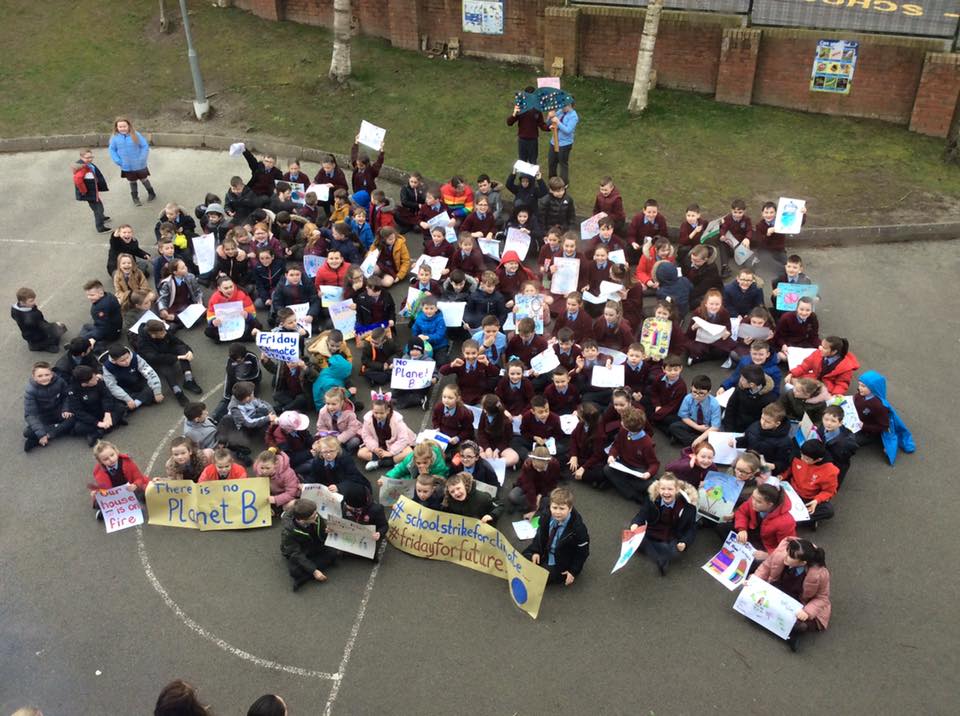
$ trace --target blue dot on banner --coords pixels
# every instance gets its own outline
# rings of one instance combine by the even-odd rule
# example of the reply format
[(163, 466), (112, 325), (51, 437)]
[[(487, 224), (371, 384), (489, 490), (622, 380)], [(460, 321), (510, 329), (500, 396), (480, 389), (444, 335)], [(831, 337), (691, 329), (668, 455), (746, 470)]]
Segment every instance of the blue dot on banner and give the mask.
[(528, 600), (528, 595), (526, 587), (523, 581), (518, 577), (514, 577), (510, 584), (512, 596), (517, 604), (523, 604)]

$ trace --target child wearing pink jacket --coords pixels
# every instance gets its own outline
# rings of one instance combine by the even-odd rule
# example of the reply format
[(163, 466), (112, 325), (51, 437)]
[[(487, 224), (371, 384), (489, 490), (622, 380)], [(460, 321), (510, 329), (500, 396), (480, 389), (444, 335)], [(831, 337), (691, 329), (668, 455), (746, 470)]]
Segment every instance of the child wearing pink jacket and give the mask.
[(371, 410), (364, 415), (361, 432), (362, 444), (357, 453), (359, 458), (366, 461), (365, 469), (369, 471), (381, 468), (392, 468), (411, 454), (416, 437), (415, 433), (407, 426), (401, 414), (394, 410), (390, 402), (390, 393), (374, 395)]
[(357, 450), (361, 444), (361, 424), (357, 416), (353, 403), (348, 399), (346, 390), (342, 387), (336, 386), (329, 389), (324, 395), (324, 405), (318, 412), (316, 437), (335, 436), (344, 450), (351, 453)]

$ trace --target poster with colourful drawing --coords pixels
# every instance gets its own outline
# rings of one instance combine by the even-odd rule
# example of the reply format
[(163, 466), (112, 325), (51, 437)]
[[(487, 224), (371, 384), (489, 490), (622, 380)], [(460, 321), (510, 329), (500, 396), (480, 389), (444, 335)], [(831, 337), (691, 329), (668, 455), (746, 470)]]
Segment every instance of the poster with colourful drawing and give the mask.
[(622, 568), (631, 558), (635, 554), (641, 543), (645, 535), (646, 526), (644, 525), (634, 530), (624, 530), (622, 534), (621, 549), (620, 554), (611, 572), (611, 574)]
[(856, 64), (859, 42), (847, 40), (820, 40), (817, 45), (810, 81), (810, 92), (826, 92), (836, 94), (849, 94)]
[(493, 35), (502, 35), (504, 31), (504, 23), (503, 0), (463, 0), (462, 7), (462, 30), (466, 32)]
[(755, 549), (748, 542), (743, 544), (738, 543), (736, 532), (730, 531), (720, 550), (702, 566), (702, 569), (712, 576), (726, 588), (731, 591), (741, 586), (750, 572), (750, 568), (754, 560)]
[(733, 609), (785, 640), (789, 638), (790, 633), (796, 621), (796, 614), (803, 607), (799, 602), (770, 584), (754, 576), (747, 581), (734, 604)]
[(645, 353), (648, 358), (657, 357), (664, 358), (668, 355), (672, 331), (672, 321), (650, 317), (644, 320), (641, 329), (640, 343), (643, 345)]
[(733, 514), (742, 486), (735, 476), (717, 471), (709, 471), (699, 489), (698, 512), (700, 516), (715, 522), (719, 522)]
[(818, 294), (818, 285), (814, 284), (803, 284), (782, 282), (778, 286), (778, 292), (776, 306), (777, 310), (784, 311), (792, 311), (796, 310), (800, 298), (805, 297), (815, 298)]
[(541, 336), (544, 332), (544, 306), (543, 297), (539, 295), (532, 296), (520, 295), (516, 295), (515, 300), (514, 320), (516, 325), (522, 318), (529, 317), (534, 321), (536, 334)]

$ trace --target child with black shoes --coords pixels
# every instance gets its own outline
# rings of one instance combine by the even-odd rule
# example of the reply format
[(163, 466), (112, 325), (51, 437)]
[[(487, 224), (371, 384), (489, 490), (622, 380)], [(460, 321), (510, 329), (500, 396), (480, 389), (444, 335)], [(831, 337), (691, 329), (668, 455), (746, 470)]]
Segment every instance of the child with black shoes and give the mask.
[(548, 570), (548, 584), (563, 584), (568, 587), (572, 585), (581, 572), (589, 555), (589, 537), (587, 528), (579, 512), (575, 509), (572, 491), (564, 487), (558, 487), (549, 492), (549, 519), (541, 519), (535, 536), (523, 553), (525, 557)]
[(293, 591), (297, 591), (309, 581), (325, 582), (328, 578), (323, 571), (335, 563), (337, 556), (336, 551), (325, 546), (326, 536), (326, 522), (319, 516), (316, 503), (310, 499), (300, 498), (290, 504), (286, 512), (282, 515), (281, 552), (287, 563), (288, 571), (293, 580)]
[(46, 321), (42, 313), (36, 304), (37, 296), (33, 289), (24, 287), (17, 290), (16, 301), (11, 307), (11, 317), (17, 324), (23, 338), (31, 351), (44, 351), (52, 353), (60, 353), (60, 340), (67, 329), (65, 325), (59, 322), (53, 323)]
[(24, 414), (27, 425), (23, 433), (24, 439), (24, 452), (29, 452), (36, 447), (46, 447), (52, 439), (72, 434), (76, 416), (68, 410), (68, 386), (65, 380), (54, 372), (49, 363), (41, 361), (34, 364), (24, 397)]
[(176, 399), (181, 406), (186, 406), (189, 401), (184, 394), (184, 389), (196, 394), (202, 394), (203, 389), (195, 382), (191, 364), (194, 355), (189, 346), (177, 337), (167, 331), (165, 324), (159, 320), (150, 320), (140, 326), (138, 346), (139, 355), (160, 375), (165, 379), (173, 392)]

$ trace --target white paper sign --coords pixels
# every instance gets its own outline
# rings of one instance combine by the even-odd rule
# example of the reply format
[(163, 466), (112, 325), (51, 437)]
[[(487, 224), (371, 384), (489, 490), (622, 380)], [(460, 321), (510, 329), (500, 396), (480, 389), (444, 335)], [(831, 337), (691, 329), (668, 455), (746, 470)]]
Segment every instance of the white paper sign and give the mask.
[(299, 333), (287, 331), (262, 331), (257, 334), (256, 342), (257, 346), (267, 357), (276, 362), (295, 362), (299, 360)]
[(430, 387), (436, 364), (434, 360), (419, 360), (396, 358), (394, 360), (391, 381), (391, 388), (411, 390)]
[(307, 331), (310, 331), (310, 323), (306, 320), (309, 309), (309, 303), (300, 303), (296, 304), (292, 304), (288, 306), (295, 314), (297, 321), (297, 325)]
[(241, 142), (242, 143), (231, 143), (229, 150), (229, 156), (242, 156), (245, 150), (245, 144)]
[(102, 515), (107, 534), (139, 525), (144, 523), (142, 508), (135, 494), (124, 485), (106, 490), (98, 491), (95, 496), (98, 507)]
[(522, 541), (532, 540), (536, 536), (537, 528), (528, 520), (524, 519), (512, 523), (514, 529), (518, 539)]
[(358, 142), (379, 152), (384, 142), (386, 130), (375, 125), (365, 120), (362, 120), (358, 137)]
[(645, 535), (646, 525), (643, 525), (632, 531), (624, 530), (622, 534), (621, 549), (620, 554), (614, 566), (611, 571), (611, 574), (622, 568), (636, 552), (643, 540)]
[(370, 278), (374, 274), (379, 256), (380, 252), (379, 249), (374, 249), (368, 253), (361, 263), (360, 268), (363, 274), (366, 278)]
[(439, 279), (448, 262), (448, 258), (444, 256), (429, 256), (422, 254), (413, 265), (411, 272), (415, 275), (423, 264), (429, 265), (431, 270), (431, 278), (435, 279)]
[(558, 269), (553, 274), (551, 282), (551, 293), (561, 295), (565, 295), (571, 292), (578, 290), (579, 275), (581, 263), (579, 259), (560, 256), (554, 259), (554, 265)]
[(324, 257), (310, 254), (305, 254), (303, 257), (304, 270), (309, 278), (314, 278), (321, 267), (326, 264), (326, 259)]
[(532, 164), (521, 160), (517, 160), (514, 165), (514, 173), (519, 174), (526, 174), (532, 177), (536, 177), (540, 170), (538, 165)]
[(376, 541), (373, 536), (376, 530), (373, 525), (362, 525), (331, 514), (326, 520), (327, 536), (325, 544), (328, 547), (371, 559), (374, 557), (376, 549)]
[(779, 481), (780, 486), (783, 490), (786, 496), (790, 499), (791, 505), (790, 513), (796, 522), (810, 521), (810, 514), (805, 504), (802, 499), (796, 492), (791, 483)]
[(649, 475), (640, 471), (631, 468), (618, 461), (609, 464), (612, 468), (624, 473), (632, 475), (641, 479), (648, 479)]
[(565, 415), (561, 415), (560, 418), (561, 427), (564, 433), (570, 436), (579, 422), (579, 417), (574, 413)]
[(384, 476), (380, 479), (381, 483), (379, 495), (379, 503), (385, 507), (389, 507), (393, 506), (401, 495), (412, 499), (415, 493), (416, 484), (416, 480), (405, 478), (392, 478)]
[(692, 320), (698, 327), (696, 335), (696, 341), (703, 343), (710, 344), (719, 340), (723, 332), (727, 330), (726, 326), (719, 324), (710, 323), (699, 317), (694, 316)]
[(531, 238), (529, 234), (517, 228), (508, 228), (503, 250), (503, 255), (512, 250), (516, 252), (521, 262), (526, 258), (531, 242)]
[(560, 81), (560, 77), (538, 77), (537, 82), (537, 87), (540, 88), (545, 87), (549, 87), (559, 89), (561, 88)]
[(781, 197), (778, 201), (777, 211), (774, 225), (774, 229), (776, 233), (791, 235), (799, 234), (801, 230), (803, 221), (803, 210), (805, 207), (805, 200)]
[(344, 301), (336, 302), (329, 307), (329, 312), (334, 328), (341, 331), (345, 339), (353, 338), (356, 334), (356, 304), (349, 299)]
[(428, 229), (432, 229), (437, 227), (444, 228), (450, 224), (451, 220), (449, 214), (445, 211), (439, 214), (434, 216), (427, 221)]
[(750, 260), (754, 257), (754, 252), (745, 247), (742, 243), (735, 248), (733, 253), (735, 261), (739, 265), (743, 265), (749, 261), (751, 264), (755, 262)]
[(234, 341), (244, 336), (246, 320), (242, 301), (233, 301), (216, 304), (214, 308), (215, 318), (221, 322), (218, 328), (218, 334), (221, 341)]
[(148, 309), (144, 313), (138, 320), (137, 322), (130, 327), (129, 332), (138, 335), (140, 326), (151, 320), (158, 320), (162, 322), (167, 329), (169, 329), (169, 325), (157, 316), (153, 311)]
[(600, 351), (603, 354), (611, 358), (614, 366), (622, 366), (626, 361), (627, 355), (622, 352), (605, 346), (601, 346)]
[[(506, 473), (506, 461), (502, 458), (483, 458), (493, 469), (498, 479), (500, 486), (504, 484)], [(493, 496), (496, 496), (495, 492)]]
[(702, 569), (712, 576), (728, 590), (733, 591), (744, 584), (754, 559), (755, 548), (748, 542), (741, 545), (737, 540), (737, 534), (731, 530), (726, 538), (722, 547), (714, 556), (703, 565)]
[(330, 516), (341, 517), (342, 513), (342, 509), (341, 505), (343, 498), (341, 494), (330, 491), (326, 485), (315, 483), (305, 483), (301, 485), (301, 497), (313, 500), (317, 505), (317, 509), (319, 514), (324, 520), (328, 520)]
[(192, 327), (200, 317), (206, 315), (206, 309), (202, 303), (195, 303), (188, 306), (177, 314), (177, 319), (188, 329)]
[(851, 432), (857, 433), (862, 429), (863, 424), (856, 410), (853, 396), (836, 396), (830, 402), (830, 404), (839, 406), (843, 409), (844, 415), (842, 421), (843, 426), (847, 427)]
[[(608, 252), (608, 257), (611, 262), (622, 265), (627, 265), (628, 263), (623, 249), (619, 249)], [(601, 291), (603, 290), (601, 283)]]
[(544, 375), (551, 372), (561, 364), (553, 347), (548, 347), (547, 349), (531, 358), (530, 365), (533, 370), (539, 375)]
[(467, 404), (466, 406), (471, 412), (473, 416), (473, 426), (475, 430), (479, 428), (480, 422), (483, 412), (481, 407)]
[(592, 371), (592, 377), (591, 384), (596, 387), (618, 388), (624, 385), (624, 365), (615, 365), (609, 368), (599, 366), (595, 366)]
[[(708, 441), (715, 451), (714, 462), (719, 465), (733, 465), (741, 452), (736, 446), (736, 442), (737, 438), (742, 437), (744, 433), (724, 432), (710, 432), (707, 436)], [(731, 440), (734, 444), (733, 448), (728, 444)]]
[(599, 234), (599, 221), (607, 216), (606, 212), (599, 212), (580, 223), (580, 236), (581, 240), (587, 240), (591, 239)]
[(770, 584), (756, 577), (751, 577), (744, 586), (733, 606), (734, 610), (785, 640), (789, 638), (790, 633), (796, 622), (796, 614), (802, 608), (802, 604)]
[(437, 306), (443, 315), (446, 327), (462, 328), (463, 324), (463, 317), (466, 306), (466, 302), (442, 301), (438, 301)]
[(193, 238), (193, 245), (196, 263), (199, 275), (203, 275), (208, 273), (214, 269), (216, 255), (215, 236), (210, 233), (199, 236)]
[(768, 340), (772, 337), (773, 333), (767, 326), (754, 326), (750, 324), (740, 323), (738, 334), (739, 338), (748, 338), (756, 340)]
[(739, 330), (741, 326), (743, 320), (741, 316), (731, 316), (730, 321), (730, 338), (736, 341), (739, 335)]
[(327, 308), (333, 304), (343, 300), (343, 294), (344, 290), (342, 286), (321, 285), (316, 288), (321, 301), (321, 306)]
[(306, 188), (306, 193), (314, 193), (318, 201), (324, 202), (329, 200), (329, 185), (325, 184), (311, 184)]
[(495, 239), (488, 239), (480, 238), (478, 241), (479, 246), (483, 255), (487, 256), (497, 261), (500, 261), (500, 250), (499, 241)]
[(813, 348), (807, 348), (790, 346), (786, 346), (786, 349), (789, 369), (792, 370), (800, 365), (807, 357), (819, 349)]

